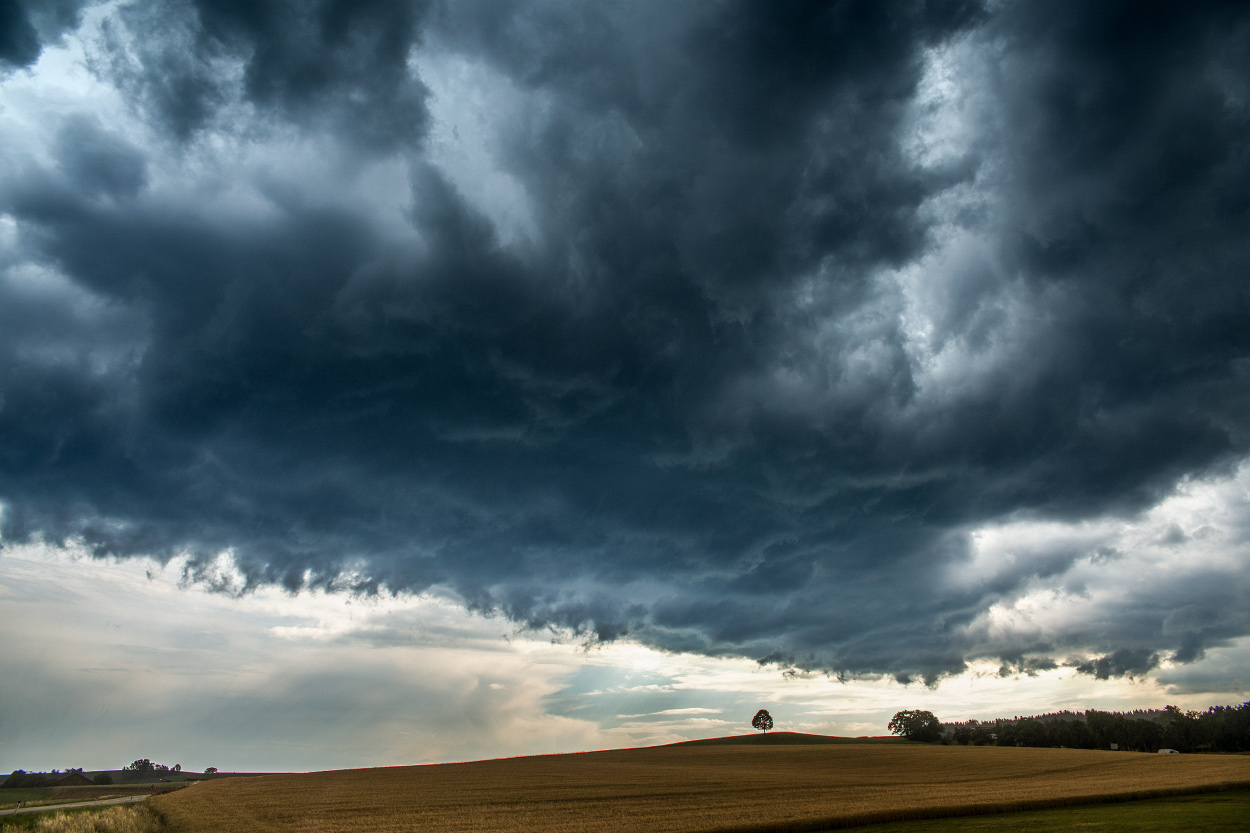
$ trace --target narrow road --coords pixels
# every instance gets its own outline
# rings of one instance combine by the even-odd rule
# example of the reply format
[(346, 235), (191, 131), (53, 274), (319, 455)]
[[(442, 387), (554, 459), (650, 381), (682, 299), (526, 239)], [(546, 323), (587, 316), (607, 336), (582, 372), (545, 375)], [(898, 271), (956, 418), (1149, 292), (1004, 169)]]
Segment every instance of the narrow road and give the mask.
[(91, 801), (24, 807), (4, 810), (0, 810), (0, 816), (4, 816), (37, 812), (105, 806), (140, 802), (147, 799), (149, 795), (135, 795), (109, 799), (102, 799)]

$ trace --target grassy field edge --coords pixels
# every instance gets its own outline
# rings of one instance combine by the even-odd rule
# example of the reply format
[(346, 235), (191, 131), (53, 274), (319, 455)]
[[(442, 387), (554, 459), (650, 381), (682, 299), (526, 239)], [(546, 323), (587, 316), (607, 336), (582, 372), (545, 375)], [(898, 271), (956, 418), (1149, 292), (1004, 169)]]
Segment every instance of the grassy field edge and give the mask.
[(0, 818), (0, 833), (26, 833), (33, 830), (42, 833), (125, 833), (169, 833), (170, 827), (166, 819), (155, 809), (140, 804), (120, 806), (79, 808), (66, 810), (50, 810)]
[(1222, 792), (1250, 788), (1250, 781), (1231, 781), (1193, 787), (1137, 790), (1120, 793), (1008, 802), (987, 802), (974, 804), (900, 810), (883, 810), (853, 815), (779, 823), (722, 826), (708, 828), (704, 833), (819, 833), (823, 831), (862, 827), (878, 824), (962, 817), (1004, 815), (1022, 812), (1080, 806), (1121, 803), (1151, 799)]

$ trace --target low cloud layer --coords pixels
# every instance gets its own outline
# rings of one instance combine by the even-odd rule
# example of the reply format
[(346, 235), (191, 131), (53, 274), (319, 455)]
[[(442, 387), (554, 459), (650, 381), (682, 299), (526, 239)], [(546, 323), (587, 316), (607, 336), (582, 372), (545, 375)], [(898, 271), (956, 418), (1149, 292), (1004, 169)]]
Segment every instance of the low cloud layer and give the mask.
[(1098, 680), (1067, 668), (1005, 678), (984, 661), (937, 688), (900, 685), (889, 679), (841, 681), (819, 674), (780, 675), (749, 660), (668, 654), (622, 640), (587, 651), (574, 642), (554, 643), (544, 634), (524, 634), (506, 621), (469, 614), (450, 597), (363, 598), (313, 591), (293, 595), (269, 586), (239, 599), (180, 585), (178, 560), (160, 569), (143, 560), (100, 561), (52, 546), (16, 545), (0, 554), (0, 668), (0, 770), (107, 769), (144, 757), (195, 772), (212, 765), (226, 771), (291, 771), (422, 763), (647, 745), (752, 731), (749, 720), (764, 706), (782, 730), (854, 736), (884, 734), (891, 715), (903, 708), (927, 708), (946, 720), (982, 719), (1071, 708), (1129, 709), (1171, 703), (1186, 709), (1243, 701), (1242, 685), (1227, 673), (1229, 666), (1245, 668), (1250, 639), (1168, 672), (1189, 677), (1161, 687), (1155, 679)]
[[(75, 540), (99, 556), (189, 557), (189, 577), (232, 592), (264, 585), (452, 592), (472, 608), (592, 637), (860, 675), (936, 678), (987, 656), (1024, 670), (1071, 663), (1098, 677), (1143, 673), (1164, 660), (1186, 663), (1249, 632), (1245, 481), (1250, 405), (1250, 15), (1241, 4), (899, 2), (656, 4), (302, 2), (282, 14), (201, 0), (178, 4), (0, 3), (0, 493), (6, 542)], [(1043, 589), (1077, 601), (1099, 581), (1107, 602), (1096, 619), (1019, 618)], [(1141, 605), (1114, 566), (1146, 532), (1162, 578)]]

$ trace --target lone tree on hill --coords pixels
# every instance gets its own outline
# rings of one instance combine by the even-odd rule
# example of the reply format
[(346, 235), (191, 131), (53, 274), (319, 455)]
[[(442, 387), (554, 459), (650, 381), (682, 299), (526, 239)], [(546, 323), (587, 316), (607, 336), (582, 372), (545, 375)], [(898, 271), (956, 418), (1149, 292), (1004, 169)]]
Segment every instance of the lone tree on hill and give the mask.
[(939, 741), (941, 734), (941, 729), (939, 721), (933, 713), (925, 710), (905, 710), (896, 713), (887, 726), (891, 732), (902, 736), (908, 740), (933, 743)]
[(774, 723), (772, 718), (767, 710), (761, 709), (756, 713), (751, 722), (752, 727), (766, 732), (773, 728)]

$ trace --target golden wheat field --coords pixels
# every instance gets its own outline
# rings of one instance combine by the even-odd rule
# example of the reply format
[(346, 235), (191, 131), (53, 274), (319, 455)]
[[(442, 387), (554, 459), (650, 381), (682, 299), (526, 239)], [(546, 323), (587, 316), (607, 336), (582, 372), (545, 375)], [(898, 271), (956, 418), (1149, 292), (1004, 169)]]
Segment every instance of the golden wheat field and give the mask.
[(505, 759), (468, 763), (323, 772), (213, 781), (150, 800), (154, 810), (164, 816), (172, 833), (259, 833), (265, 831), (308, 833), (435, 831), (582, 833), (815, 830), (858, 823), (1049, 806), (1234, 783), (1250, 784), (1250, 756), (1157, 755), (1083, 750), (865, 744), (829, 746), (677, 746)]

